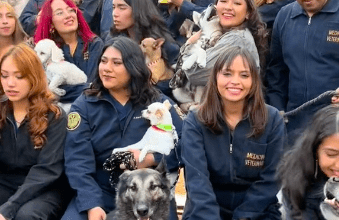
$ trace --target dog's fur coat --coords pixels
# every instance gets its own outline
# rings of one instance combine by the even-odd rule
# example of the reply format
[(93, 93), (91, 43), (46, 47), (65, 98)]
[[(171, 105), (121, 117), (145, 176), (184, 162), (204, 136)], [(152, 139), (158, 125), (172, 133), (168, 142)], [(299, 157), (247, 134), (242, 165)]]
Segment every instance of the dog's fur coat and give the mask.
[(152, 76), (151, 80), (154, 85), (158, 83), (159, 81), (168, 80), (172, 78), (174, 74), (173, 70), (167, 65), (165, 61), (162, 57), (162, 46), (166, 40), (163, 38), (156, 39), (152, 38), (146, 38), (141, 41), (141, 42), (140, 46), (145, 56), (146, 63), (150, 70), (151, 70)]
[(201, 28), (201, 34), (199, 39), (195, 43), (191, 44), (187, 44), (185, 49), (183, 53), (183, 62), (182, 67), (183, 71), (191, 69), (194, 64), (197, 64), (200, 68), (204, 68), (206, 65), (206, 48), (214, 45), (219, 38), (222, 34), (222, 29), (219, 23), (219, 19), (216, 15), (210, 19), (210, 17), (214, 9), (214, 5), (210, 4), (201, 14), (197, 12), (193, 12), (193, 19), (196, 24)]
[[(222, 29), (219, 23), (219, 19), (216, 15), (210, 18), (213, 13), (214, 9), (214, 5), (210, 4), (200, 15), (198, 12), (193, 12), (193, 19), (196, 24), (201, 28), (201, 33), (200, 37), (196, 42), (192, 44), (186, 43), (181, 50), (182, 56), (182, 64), (181, 68), (183, 72), (190, 69), (195, 65), (197, 65), (201, 68), (204, 68), (206, 65), (206, 49), (213, 46), (215, 44), (222, 34)], [(173, 95), (179, 103), (183, 103), (179, 106), (186, 112), (195, 109), (198, 105), (201, 99), (204, 90), (204, 86), (196, 86), (191, 84), (186, 78), (184, 85), (173, 90)]]
[(86, 83), (87, 79), (87, 75), (80, 69), (75, 65), (71, 63), (64, 60), (63, 51), (57, 46), (53, 40), (47, 39), (43, 39), (37, 43), (34, 50), (35, 50), (43, 65), (45, 69), (49, 84), (49, 87), (52, 92), (59, 96), (64, 96), (66, 93), (66, 91), (57, 87), (61, 85), (67, 84), (72, 85), (80, 84), (82, 83)]
[(127, 170), (121, 176), (117, 187), (116, 202), (116, 209), (108, 214), (106, 220), (167, 220), (169, 215), (170, 195), (170, 182), (166, 174), (165, 163), (163, 159), (156, 169), (139, 169), (131, 171)]
[(322, 214), (326, 220), (339, 220), (339, 177), (332, 177), (330, 178), (329, 178), (324, 187), (324, 194), (326, 198), (324, 202), (322, 202), (320, 206)]
[[(139, 157), (139, 162), (143, 161), (143, 160), (148, 152), (157, 152), (163, 154), (168, 155), (174, 147), (178, 137), (173, 124), (171, 114), (169, 110), (171, 107), (170, 101), (166, 100), (163, 103), (155, 102), (149, 105), (147, 109), (142, 111), (142, 116), (150, 121), (151, 127), (148, 128), (145, 134), (142, 139), (138, 142), (132, 145), (122, 148), (117, 148), (113, 150), (113, 154), (117, 152), (126, 151), (130, 149), (137, 149), (141, 150)], [(167, 131), (154, 127), (160, 125), (169, 125), (172, 127), (172, 131)]]

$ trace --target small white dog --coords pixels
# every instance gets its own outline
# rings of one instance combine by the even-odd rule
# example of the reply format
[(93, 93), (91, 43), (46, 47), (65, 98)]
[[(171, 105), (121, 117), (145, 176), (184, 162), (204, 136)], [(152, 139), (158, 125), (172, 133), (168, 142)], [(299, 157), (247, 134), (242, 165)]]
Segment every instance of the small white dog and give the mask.
[(212, 13), (215, 9), (215, 5), (211, 4), (200, 14), (200, 13), (193, 11), (193, 17), (194, 23), (198, 25), (201, 30), (201, 34), (199, 39), (195, 43), (191, 44), (186, 43), (186, 47), (183, 53), (183, 58), (182, 70), (189, 70), (196, 63), (200, 68), (204, 68), (206, 65), (206, 48), (214, 45), (219, 38), (222, 34), (222, 29), (219, 23), (219, 17), (215, 16), (211, 18)]
[(165, 100), (163, 103), (157, 102), (150, 104), (147, 109), (142, 111), (142, 116), (150, 121), (151, 127), (148, 128), (145, 134), (142, 139), (138, 142), (132, 145), (122, 148), (118, 148), (113, 150), (113, 154), (117, 152), (127, 151), (130, 149), (137, 149), (141, 150), (139, 157), (139, 162), (143, 161), (145, 157), (148, 152), (157, 152), (163, 154), (168, 155), (173, 148), (178, 140), (178, 136), (176, 132), (175, 128), (172, 122), (172, 119), (170, 111), (171, 105), (169, 101)]
[(80, 69), (75, 65), (71, 63), (64, 60), (63, 51), (57, 46), (53, 40), (47, 39), (43, 39), (37, 43), (34, 50), (35, 50), (43, 65), (46, 72), (47, 78), (49, 83), (49, 87), (52, 92), (59, 96), (63, 96), (67, 93), (65, 90), (58, 88), (61, 85), (66, 85), (64, 84), (73, 85), (84, 83), (88, 82), (87, 81), (87, 75)]

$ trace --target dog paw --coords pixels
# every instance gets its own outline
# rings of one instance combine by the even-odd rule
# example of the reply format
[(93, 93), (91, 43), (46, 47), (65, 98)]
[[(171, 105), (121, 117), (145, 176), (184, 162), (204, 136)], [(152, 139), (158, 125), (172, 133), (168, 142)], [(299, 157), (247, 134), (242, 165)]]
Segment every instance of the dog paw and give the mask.
[(66, 91), (62, 89), (57, 88), (53, 90), (54, 93), (59, 96), (64, 96), (66, 93)]

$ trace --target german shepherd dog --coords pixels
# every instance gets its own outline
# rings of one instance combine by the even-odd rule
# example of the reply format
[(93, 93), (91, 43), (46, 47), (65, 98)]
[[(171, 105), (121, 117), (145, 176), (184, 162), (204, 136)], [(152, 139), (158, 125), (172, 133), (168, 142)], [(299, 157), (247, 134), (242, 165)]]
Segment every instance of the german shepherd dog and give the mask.
[(326, 199), (322, 202), (320, 206), (322, 214), (326, 220), (339, 220), (339, 177), (332, 177), (330, 178), (329, 178), (324, 187), (324, 193), (326, 197)]
[(170, 182), (167, 176), (164, 158), (154, 170), (149, 168), (133, 170), (134, 171), (126, 170), (119, 178), (119, 182), (117, 187), (116, 204), (116, 209), (107, 215), (107, 220), (167, 220), (169, 215), (170, 195)]

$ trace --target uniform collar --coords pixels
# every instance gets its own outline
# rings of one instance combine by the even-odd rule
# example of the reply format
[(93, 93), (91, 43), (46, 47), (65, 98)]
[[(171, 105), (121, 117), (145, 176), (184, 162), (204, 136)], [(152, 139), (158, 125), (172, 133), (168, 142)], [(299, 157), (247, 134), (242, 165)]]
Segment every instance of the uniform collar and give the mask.
[[(339, 9), (339, 4), (336, 2), (339, 0), (327, 0), (327, 2), (323, 8), (317, 13), (334, 13), (338, 11)], [(307, 15), (305, 11), (297, 1), (295, 1), (292, 6), (293, 6), (291, 14), (291, 18), (294, 18), (302, 14)]]

